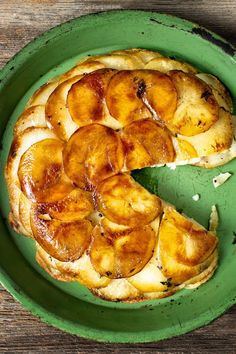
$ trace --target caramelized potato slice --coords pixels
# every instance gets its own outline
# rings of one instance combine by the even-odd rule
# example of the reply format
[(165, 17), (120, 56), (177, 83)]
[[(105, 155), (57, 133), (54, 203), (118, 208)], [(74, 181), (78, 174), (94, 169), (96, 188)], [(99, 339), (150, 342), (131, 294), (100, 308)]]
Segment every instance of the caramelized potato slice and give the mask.
[(176, 111), (173, 117), (168, 118), (164, 117), (165, 122), (167, 126), (174, 134), (178, 133), (187, 136), (192, 136), (206, 131), (218, 120), (219, 112), (219, 106), (214, 96), (210, 87), (205, 83), (194, 75), (185, 73), (181, 71), (170, 71), (169, 74), (178, 92), (178, 103)]
[(163, 73), (167, 73), (171, 70), (180, 70), (187, 73), (193, 73), (193, 74), (197, 72), (197, 70), (193, 67), (190, 64), (173, 59), (165, 57), (160, 57), (156, 58), (155, 58), (147, 63), (145, 67), (145, 69), (157, 70)]
[(118, 120), (124, 126), (136, 120), (147, 118), (151, 118), (153, 114), (155, 119), (161, 119), (168, 120), (172, 118), (176, 108), (177, 100), (177, 94), (174, 85), (168, 76), (157, 71), (147, 70), (135, 70), (131, 71), (120, 71), (111, 78), (106, 95), (106, 100), (108, 108), (112, 116)]
[(193, 147), (197, 152), (198, 156), (206, 156), (215, 154), (220, 152), (225, 151), (230, 148), (232, 143), (234, 134), (234, 130), (232, 121), (232, 117), (230, 113), (222, 108), (220, 108), (219, 113), (219, 118), (215, 124), (207, 131), (203, 133), (199, 134), (195, 136), (190, 136), (188, 137), (179, 135), (178, 140), (180, 139)]
[(139, 227), (135, 229), (129, 229), (123, 232), (121, 236), (118, 231), (118, 234), (109, 232), (104, 228), (97, 225), (94, 229), (92, 235), (92, 241), (90, 251), (90, 258), (94, 267), (97, 272), (110, 278), (125, 278), (137, 273), (142, 269), (152, 256), (155, 245), (156, 239), (155, 233), (151, 227), (147, 225), (148, 226)]
[(161, 211), (161, 202), (158, 197), (150, 193), (140, 185), (130, 176), (126, 174), (118, 174), (118, 175), (108, 178), (99, 185), (96, 191), (96, 197), (99, 208), (104, 215), (110, 220), (115, 223), (125, 225), (132, 227), (139, 225), (144, 225), (149, 223), (159, 215)]
[(215, 249), (217, 245), (218, 241), (214, 233), (207, 231), (201, 226), (180, 214), (177, 211), (170, 207), (166, 207), (164, 210), (164, 214), (162, 218), (159, 230), (158, 247), (158, 257), (163, 274), (169, 279), (171, 278), (172, 282), (181, 283), (201, 272), (201, 264), (205, 262)]
[(62, 161), (62, 154), (63, 144), (61, 141), (54, 139), (45, 139), (34, 144), (25, 152), (21, 158), (19, 166), (18, 174), (22, 190), (27, 197), (33, 201), (44, 202), (50, 202), (59, 200), (69, 193), (74, 188), (71, 182), (64, 173)]
[(76, 83), (74, 83), (69, 91), (67, 101), (70, 114), (75, 123), (77, 123), (80, 127), (91, 123), (101, 122), (105, 117), (104, 99), (106, 90), (111, 77), (114, 75), (115, 71), (112, 69), (101, 69), (86, 75), (80, 80)]
[(202, 73), (195, 75), (210, 86), (214, 95), (214, 96), (220, 107), (222, 107), (226, 110), (232, 113), (233, 111), (233, 106), (232, 99), (228, 91), (224, 85), (214, 76), (210, 74)]
[(43, 249), (53, 257), (63, 262), (73, 261), (79, 259), (87, 248), (88, 248), (91, 240), (92, 227), (91, 223), (87, 220), (78, 220), (70, 222), (66, 222), (59, 220), (53, 219), (45, 220), (45, 215), (40, 213), (40, 208), (35, 207), (37, 208), (33, 208), (31, 214), (31, 225), (33, 233), (35, 239)]
[(78, 75), (66, 81), (65, 81), (58, 86), (56, 88), (49, 97), (49, 98), (46, 104), (45, 111), (47, 121), (51, 127), (57, 135), (57, 136), (63, 140), (68, 140), (71, 135), (78, 129), (78, 126), (72, 119), (66, 104), (67, 98), (68, 93), (72, 85), (79, 80), (82, 76)]
[(76, 188), (61, 200), (49, 203), (43, 203), (37, 204), (37, 210), (40, 214), (42, 219), (44, 217), (46, 220), (51, 218), (67, 222), (78, 220), (82, 219), (88, 216), (92, 213), (94, 209), (92, 197), (91, 193), (82, 190), (78, 188)]
[(174, 161), (175, 157), (175, 151), (173, 146), (171, 137), (167, 130), (153, 121), (149, 119), (142, 120), (136, 121), (126, 126), (121, 134), (122, 139), (124, 147), (126, 168), (129, 170), (132, 170), (156, 164), (166, 163)]
[(65, 170), (70, 179), (79, 187), (83, 189), (91, 189), (104, 179), (118, 173), (121, 169), (123, 167), (124, 157), (122, 144), (119, 136), (115, 131), (110, 128), (97, 124), (93, 124), (81, 128), (72, 135), (65, 148), (63, 155)]

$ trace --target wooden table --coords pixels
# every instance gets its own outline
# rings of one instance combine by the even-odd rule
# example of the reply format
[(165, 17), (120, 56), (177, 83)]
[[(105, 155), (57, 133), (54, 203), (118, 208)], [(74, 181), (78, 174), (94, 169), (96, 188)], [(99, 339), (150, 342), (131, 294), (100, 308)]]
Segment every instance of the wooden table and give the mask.
[[(182, 0), (157, 1), (129, 0), (97, 1), (89, 0), (85, 1), (67, 0), (0, 0), (0, 68), (24, 45), (44, 31), (62, 22), (84, 14), (112, 9), (149, 9), (172, 14), (194, 21), (218, 33), (236, 45), (236, 0), (219, 1), (215, 0)], [(115, 353), (213, 353), (236, 354), (236, 305), (219, 319), (206, 327), (180, 337), (152, 344), (126, 345), (101, 344), (79, 338), (62, 332), (41, 322), (18, 304), (13, 299), (7, 292), (0, 287), (0, 353)]]

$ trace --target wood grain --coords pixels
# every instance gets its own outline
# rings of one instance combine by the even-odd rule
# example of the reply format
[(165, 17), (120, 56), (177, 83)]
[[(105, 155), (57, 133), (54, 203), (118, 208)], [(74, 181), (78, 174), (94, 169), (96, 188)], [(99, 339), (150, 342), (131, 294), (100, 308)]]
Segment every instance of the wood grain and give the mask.
[[(65, 1), (59, 0), (0, 0), (0, 68), (19, 50), (32, 39), (48, 29), (60, 23), (87, 13), (115, 9), (149, 9), (172, 14), (194, 21), (218, 33), (236, 45), (236, 0), (219, 1), (212, 0), (176, 0), (158, 1), (128, 0), (111, 1), (103, 0), (94, 1), (90, 0), (84, 1), (69, 0)], [(206, 327), (180, 337), (156, 343), (133, 345), (100, 344), (67, 334), (44, 324), (25, 310), (0, 286), (0, 353), (109, 353), (165, 353), (174, 354), (213, 353), (236, 354), (236, 305), (224, 315)]]

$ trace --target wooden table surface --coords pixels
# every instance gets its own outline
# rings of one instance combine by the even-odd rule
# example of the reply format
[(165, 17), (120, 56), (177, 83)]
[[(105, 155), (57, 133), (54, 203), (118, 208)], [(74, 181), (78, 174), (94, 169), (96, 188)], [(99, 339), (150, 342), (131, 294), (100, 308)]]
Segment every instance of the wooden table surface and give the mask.
[[(13, 55), (32, 39), (48, 29), (62, 22), (84, 14), (112, 9), (149, 9), (172, 14), (194, 21), (218, 33), (236, 45), (236, 0), (220, 1), (212, 0), (178, 0), (160, 1), (129, 0), (97, 1), (89, 0), (85, 1), (67, 0), (0, 0), (0, 68), (4, 65)], [(0, 287), (0, 353), (170, 353), (179, 353), (218, 353), (231, 354), (236, 353), (236, 305), (224, 315), (206, 327), (185, 335), (172, 339), (150, 344), (127, 345), (101, 344), (64, 333), (43, 323), (21, 307), (4, 289)]]

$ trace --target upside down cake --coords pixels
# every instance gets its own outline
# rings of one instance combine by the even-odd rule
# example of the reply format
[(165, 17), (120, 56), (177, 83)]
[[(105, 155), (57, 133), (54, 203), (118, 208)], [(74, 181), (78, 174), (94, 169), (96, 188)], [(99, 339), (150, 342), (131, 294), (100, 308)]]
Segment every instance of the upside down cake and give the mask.
[(94, 294), (108, 300), (133, 302), (166, 297), (183, 288), (193, 288), (207, 281), (215, 271), (218, 257), (216, 233), (207, 230), (143, 187), (132, 178), (131, 171), (149, 166), (161, 166), (167, 164), (194, 164), (208, 169), (227, 162), (236, 156), (236, 149), (233, 133), (232, 101), (228, 92), (221, 82), (212, 75), (200, 72), (190, 64), (163, 56), (159, 53), (142, 49), (131, 49), (86, 58), (72, 69), (47, 83), (34, 93), (14, 127), (14, 136), (5, 171), (10, 198), (11, 211), (9, 217), (12, 227), (19, 233), (34, 239), (36, 244), (36, 259), (41, 266), (56, 279), (63, 281), (77, 281), (89, 288)]

